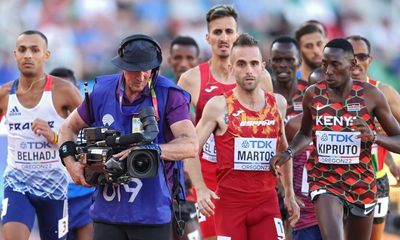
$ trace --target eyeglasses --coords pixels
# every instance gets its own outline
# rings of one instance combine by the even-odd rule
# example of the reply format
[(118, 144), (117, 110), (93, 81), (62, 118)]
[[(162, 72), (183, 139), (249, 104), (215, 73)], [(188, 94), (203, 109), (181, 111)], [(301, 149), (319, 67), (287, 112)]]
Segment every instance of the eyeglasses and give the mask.
[(357, 60), (362, 62), (367, 60), (370, 56), (369, 54), (365, 53), (358, 53), (360, 54), (356, 54), (354, 55)]

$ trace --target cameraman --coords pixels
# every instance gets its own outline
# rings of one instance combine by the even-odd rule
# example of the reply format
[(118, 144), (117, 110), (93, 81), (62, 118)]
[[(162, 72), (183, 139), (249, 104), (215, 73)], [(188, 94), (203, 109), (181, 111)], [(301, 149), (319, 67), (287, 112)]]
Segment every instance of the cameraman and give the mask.
[[(143, 179), (132, 178), (128, 184), (107, 184), (97, 186), (94, 195), (94, 201), (89, 212), (94, 222), (94, 239), (170, 239), (171, 233), (171, 194), (165, 179), (162, 160), (178, 160), (195, 157), (198, 150), (198, 143), (194, 127), (191, 121), (189, 109), (189, 101), (185, 96), (185, 92), (169, 80), (157, 74), (162, 61), (161, 49), (153, 39), (145, 35), (137, 34), (127, 37), (122, 41), (118, 50), (118, 54), (111, 62), (123, 71), (121, 73), (97, 77), (95, 86), (90, 96), (91, 110), (83, 103), (71, 114), (62, 126), (60, 131), (64, 163), (74, 182), (85, 186), (89, 186), (84, 177), (84, 170), (85, 166), (74, 158), (75, 148), (73, 141), (75, 136), (81, 129), (89, 126), (94, 127), (106, 126), (119, 131), (123, 136), (132, 132), (132, 121), (143, 107), (154, 106), (160, 134), (154, 139), (155, 147), (160, 150), (161, 158), (157, 176)], [(124, 160), (132, 149), (128, 149), (113, 156), (120, 160)]]

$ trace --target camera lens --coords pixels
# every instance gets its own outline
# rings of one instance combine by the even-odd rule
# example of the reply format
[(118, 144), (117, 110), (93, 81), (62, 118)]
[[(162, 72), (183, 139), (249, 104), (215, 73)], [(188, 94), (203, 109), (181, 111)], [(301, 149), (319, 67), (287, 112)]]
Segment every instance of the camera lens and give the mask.
[(128, 155), (127, 166), (127, 168), (129, 176), (133, 177), (142, 178), (152, 177), (157, 175), (158, 171), (158, 153), (156, 150), (146, 149), (137, 149), (133, 151)]
[(149, 157), (147, 153), (141, 153), (136, 156), (134, 161), (133, 162), (133, 166), (135, 170), (141, 173), (144, 173), (149, 169), (150, 165), (150, 155)]

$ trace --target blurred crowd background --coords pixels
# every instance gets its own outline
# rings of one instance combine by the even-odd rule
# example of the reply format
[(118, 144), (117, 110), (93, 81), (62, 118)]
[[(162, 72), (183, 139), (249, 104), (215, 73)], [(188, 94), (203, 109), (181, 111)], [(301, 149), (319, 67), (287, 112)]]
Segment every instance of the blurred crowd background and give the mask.
[[(372, 42), (374, 62), (371, 68), (372, 77), (388, 83), (400, 90), (400, 84), (395, 80), (400, 78), (400, 0), (281, 0), (277, 1), (259, 0), (235, 0), (227, 1), (205, 0), (17, 0), (9, 1), (1, 0), (0, 5), (0, 84), (15, 79), (18, 75), (13, 56), (16, 36), (23, 31), (29, 29), (37, 29), (45, 33), (49, 39), (49, 47), (53, 54), (47, 65), (47, 70), (62, 66), (72, 68), (80, 79), (88, 80), (99, 74), (110, 73), (116, 70), (110, 62), (122, 38), (133, 33), (146, 33), (156, 38), (162, 44), (164, 59), (169, 55), (169, 44), (175, 35), (188, 35), (196, 39), (200, 45), (202, 58), (207, 59), (210, 54), (210, 48), (205, 40), (206, 28), (205, 17), (207, 10), (213, 5), (223, 3), (233, 5), (239, 13), (239, 31), (254, 34), (263, 47), (266, 60), (270, 43), (278, 35), (292, 35), (297, 27), (306, 20), (313, 19), (323, 22), (328, 27), (328, 36), (332, 38), (358, 34), (366, 37)], [(172, 76), (165, 60), (161, 71), (168, 76)]]

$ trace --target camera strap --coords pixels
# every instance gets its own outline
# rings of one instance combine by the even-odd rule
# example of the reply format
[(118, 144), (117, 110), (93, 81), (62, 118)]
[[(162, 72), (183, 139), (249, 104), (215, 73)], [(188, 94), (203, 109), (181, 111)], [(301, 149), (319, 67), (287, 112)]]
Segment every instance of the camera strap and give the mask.
[[(182, 237), (184, 233), (185, 226), (185, 222), (182, 218), (182, 212), (181, 203), (185, 200), (181, 200), (179, 196), (180, 191), (181, 187), (180, 182), (180, 178), (179, 165), (178, 167), (174, 167), (173, 172), (173, 183), (172, 194), (172, 199), (175, 199), (178, 210), (178, 214), (177, 217), (173, 208), (173, 212), (176, 222), (177, 226), (176, 229), (178, 236)], [(178, 165), (178, 161), (173, 164)], [(174, 209), (174, 204), (173, 207)]]
[(152, 102), (154, 109), (156, 121), (158, 122), (160, 118), (159, 117), (158, 105), (157, 98), (155, 91), (155, 84), (152, 84), (154, 79), (156, 78), (158, 74), (157, 75), (158, 70), (154, 70), (154, 68), (151, 73), (150, 79), (148, 83), (152, 100)]

